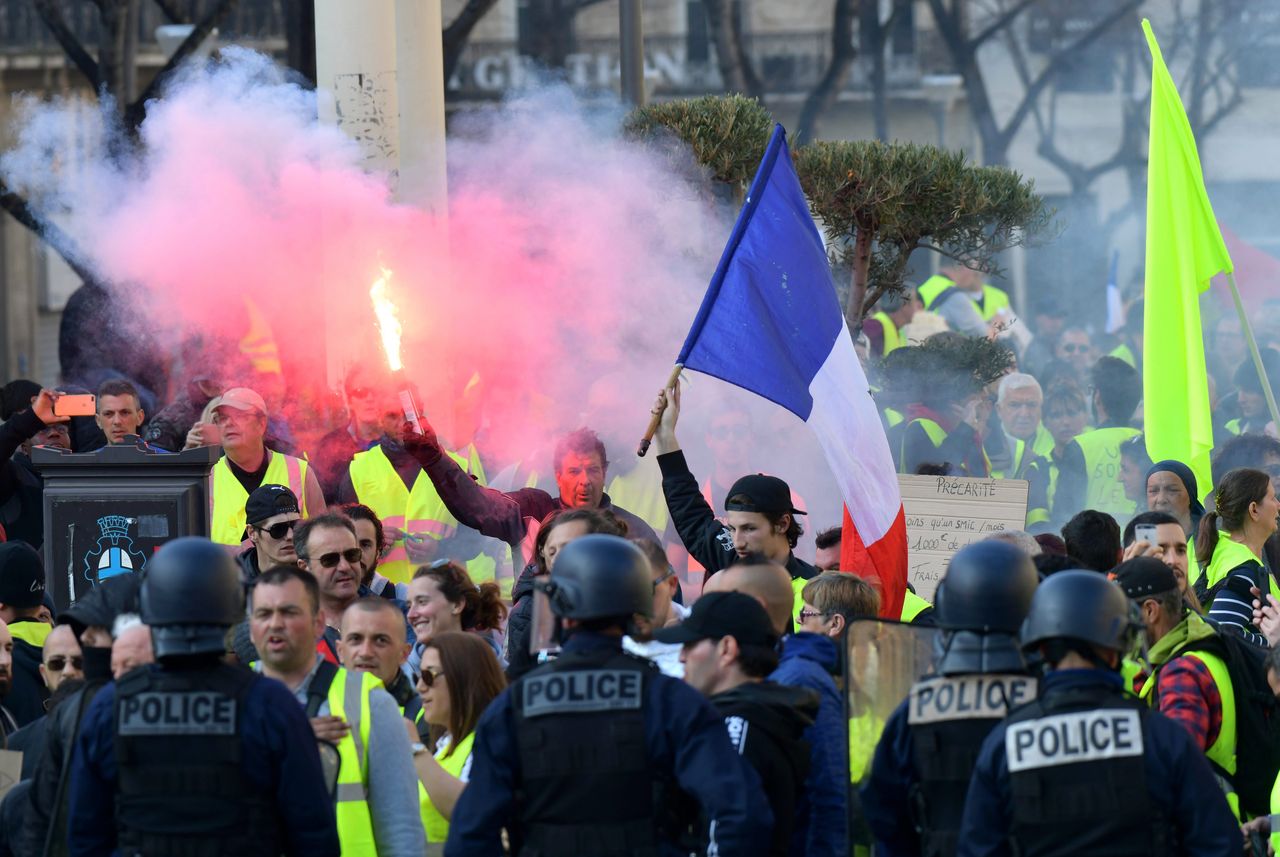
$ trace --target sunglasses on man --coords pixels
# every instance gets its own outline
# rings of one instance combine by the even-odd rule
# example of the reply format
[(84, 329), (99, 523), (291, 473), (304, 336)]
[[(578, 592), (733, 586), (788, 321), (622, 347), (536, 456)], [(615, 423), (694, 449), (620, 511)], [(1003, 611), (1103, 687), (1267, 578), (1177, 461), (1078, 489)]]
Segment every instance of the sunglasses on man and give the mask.
[(56, 655), (50, 657), (45, 666), (48, 671), (55, 672), (60, 672), (65, 669), (69, 660), (72, 667), (77, 670), (82, 670), (83, 666), (83, 661), (82, 656), (69, 656)]
[(360, 563), (362, 558), (362, 551), (358, 548), (352, 548), (339, 552), (332, 552), (323, 554), (315, 558), (315, 561), (319, 563), (324, 569), (331, 569), (336, 568), (340, 561), (345, 559), (350, 564), (356, 565)]
[(259, 532), (268, 534), (274, 540), (282, 540), (286, 535), (291, 533), (298, 522), (297, 520), (277, 523), (265, 528), (256, 526), (252, 527)]

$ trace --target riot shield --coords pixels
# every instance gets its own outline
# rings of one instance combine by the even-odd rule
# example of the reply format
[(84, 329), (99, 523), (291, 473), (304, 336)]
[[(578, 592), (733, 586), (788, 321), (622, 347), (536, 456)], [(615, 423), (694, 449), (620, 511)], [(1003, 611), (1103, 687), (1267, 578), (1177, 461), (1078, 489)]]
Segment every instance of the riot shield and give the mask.
[(907, 696), (913, 684), (930, 673), (934, 662), (934, 643), (938, 629), (869, 618), (853, 620), (847, 629), (844, 672), (844, 695), (849, 733), (850, 782), (850, 833), (851, 853), (865, 854), (872, 841), (862, 816), (857, 790), (868, 776), (875, 749), (888, 718)]

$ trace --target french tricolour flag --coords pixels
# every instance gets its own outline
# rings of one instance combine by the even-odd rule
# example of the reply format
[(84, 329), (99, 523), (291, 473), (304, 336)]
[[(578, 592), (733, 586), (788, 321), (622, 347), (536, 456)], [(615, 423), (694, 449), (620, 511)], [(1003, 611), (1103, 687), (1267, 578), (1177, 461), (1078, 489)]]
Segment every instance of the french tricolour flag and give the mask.
[(677, 361), (687, 368), (717, 377), (770, 400), (801, 417), (817, 435), (846, 503), (841, 567), (864, 574), (873, 572), (882, 581), (882, 617), (898, 619), (906, 587), (907, 543), (902, 503), (890, 449), (833, 286), (826, 250), (794, 170), (782, 126), (776, 126), (746, 201)]

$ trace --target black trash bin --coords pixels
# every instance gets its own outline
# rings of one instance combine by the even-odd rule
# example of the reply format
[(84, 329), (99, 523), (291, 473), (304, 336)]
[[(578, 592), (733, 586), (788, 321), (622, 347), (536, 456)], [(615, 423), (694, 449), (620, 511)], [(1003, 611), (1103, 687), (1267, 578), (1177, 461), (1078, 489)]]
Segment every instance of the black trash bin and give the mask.
[(209, 472), (221, 454), (220, 447), (204, 447), (177, 453), (158, 452), (141, 444), (110, 445), (88, 453), (73, 453), (49, 447), (32, 448), (32, 462), (43, 478), (44, 543), (43, 548), (47, 586), (59, 611), (108, 577), (142, 571), (149, 557), (165, 542), (184, 535), (209, 535), (210, 517)]

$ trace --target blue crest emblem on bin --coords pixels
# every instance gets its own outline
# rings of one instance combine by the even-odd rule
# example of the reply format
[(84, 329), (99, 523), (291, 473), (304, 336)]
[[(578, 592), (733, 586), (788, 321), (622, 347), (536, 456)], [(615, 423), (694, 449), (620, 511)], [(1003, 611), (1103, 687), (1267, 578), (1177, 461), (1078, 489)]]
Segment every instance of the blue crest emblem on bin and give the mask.
[(141, 571), (146, 563), (146, 555), (135, 548), (128, 529), (137, 520), (119, 515), (109, 515), (98, 519), (97, 523), (101, 532), (95, 549), (90, 550), (84, 557), (85, 577), (93, 585), (115, 576)]

